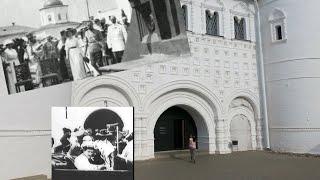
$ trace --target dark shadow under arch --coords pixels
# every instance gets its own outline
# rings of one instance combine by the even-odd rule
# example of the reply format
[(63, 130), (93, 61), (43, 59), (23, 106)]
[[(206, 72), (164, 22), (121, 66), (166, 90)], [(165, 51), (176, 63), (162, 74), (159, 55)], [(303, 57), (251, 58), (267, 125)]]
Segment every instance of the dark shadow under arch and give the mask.
[(188, 149), (189, 136), (191, 134), (197, 137), (197, 128), (195, 123), (191, 115), (184, 109), (177, 106), (173, 106), (168, 109), (162, 113), (157, 122), (154, 129), (154, 148), (155, 152), (159, 151), (163, 151), (178, 150)]
[(113, 124), (118, 123), (119, 125), (119, 131), (122, 131), (124, 125), (122, 120), (118, 114), (108, 109), (100, 109), (91, 113), (86, 119), (84, 124), (84, 128), (87, 129), (89, 128), (93, 130), (99, 129), (98, 130), (107, 128), (106, 127), (106, 124)]

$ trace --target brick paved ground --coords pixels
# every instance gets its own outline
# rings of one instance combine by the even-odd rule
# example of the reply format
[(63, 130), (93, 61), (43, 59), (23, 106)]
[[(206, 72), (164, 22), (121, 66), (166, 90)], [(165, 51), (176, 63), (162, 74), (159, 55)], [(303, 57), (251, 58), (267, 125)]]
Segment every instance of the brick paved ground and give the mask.
[(249, 152), (240, 152), (224, 155), (202, 155), (197, 157), (196, 165), (189, 162), (188, 157), (175, 157), (136, 162), (135, 163), (135, 180), (270, 180), (297, 180), (320, 180), (320, 157), (308, 157), (260, 151), (256, 152), (253, 151)]

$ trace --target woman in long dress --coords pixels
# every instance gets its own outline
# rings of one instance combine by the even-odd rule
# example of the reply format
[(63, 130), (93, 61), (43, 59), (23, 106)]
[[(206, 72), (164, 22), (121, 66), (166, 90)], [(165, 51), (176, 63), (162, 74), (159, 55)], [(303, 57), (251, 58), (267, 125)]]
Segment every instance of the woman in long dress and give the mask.
[(5, 43), (7, 48), (6, 49), (4, 52), (4, 61), (9, 65), (6, 67), (6, 71), (8, 79), (8, 84), (7, 84), (9, 91), (10, 95), (11, 94), (17, 93), (16, 92), (15, 84), (17, 83), (16, 75), (14, 67), (14, 65), (20, 65), (19, 59), (18, 58), (18, 54), (16, 50), (14, 49), (13, 48), (13, 41), (11, 40), (7, 40)]
[(80, 80), (86, 77), (86, 73), (84, 65), (83, 57), (81, 51), (78, 39), (73, 34), (72, 30), (68, 30), (70, 31), (67, 31), (67, 39), (65, 43), (66, 57), (67, 58), (69, 59), (73, 77), (74, 80)]

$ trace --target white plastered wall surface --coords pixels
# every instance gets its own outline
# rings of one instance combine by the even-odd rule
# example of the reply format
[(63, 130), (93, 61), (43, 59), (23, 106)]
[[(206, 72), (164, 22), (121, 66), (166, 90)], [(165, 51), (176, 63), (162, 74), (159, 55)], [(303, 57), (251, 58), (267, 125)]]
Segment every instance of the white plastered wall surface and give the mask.
[(51, 173), (51, 106), (69, 106), (71, 101), (71, 83), (66, 83), (61, 85), (57, 85), (49, 88), (45, 88), (17, 94), (0, 97), (0, 152), (3, 156), (1, 160), (0, 179), (9, 179), (44, 174), (50, 177)]
[[(320, 35), (319, 31), (320, 25), (317, 21), (318, 8), (320, 2), (316, 0), (301, 1), (297, 0), (268, 0), (264, 1), (260, 1), (261, 23), (261, 31), (263, 46), (264, 64), (266, 79), (268, 111), (271, 149), (284, 152), (305, 153), (320, 154), (320, 120), (320, 113), (319, 109), (320, 105), (320, 97), (319, 93), (320, 89), (320, 53), (319, 49)], [(274, 31), (272, 24), (275, 22), (283, 26), (283, 40), (279, 41), (274, 41)]]

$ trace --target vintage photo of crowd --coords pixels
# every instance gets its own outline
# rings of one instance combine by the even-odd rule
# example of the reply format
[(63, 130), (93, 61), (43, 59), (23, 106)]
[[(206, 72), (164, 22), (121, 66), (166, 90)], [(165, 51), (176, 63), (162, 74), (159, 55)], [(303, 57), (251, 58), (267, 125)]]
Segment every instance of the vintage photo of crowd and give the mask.
[[(71, 175), (75, 177), (80, 173), (86, 171), (91, 171), (93, 176), (106, 177), (110, 176), (110, 173), (126, 174), (127, 178), (132, 173), (133, 167), (133, 108), (116, 108), (112, 109), (104, 108), (77, 108), (70, 107), (70, 108), (61, 107), (61, 108), (52, 108), (53, 117), (52, 122), (52, 161), (53, 179), (65, 178)], [(84, 111), (87, 113), (80, 113), (79, 111)], [(66, 113), (68, 117), (63, 117)], [(74, 113), (82, 114), (79, 116)], [(96, 176), (93, 172), (97, 172)]]
[[(0, 31), (0, 58), (6, 83), (7, 84), (8, 94), (12, 94), (71, 81), (102, 75), (101, 67), (103, 67), (114, 64), (121, 63), (124, 52), (127, 39), (127, 29), (130, 24), (130, 20), (124, 10), (120, 9), (117, 16), (107, 12), (99, 17), (88, 15), (88, 19), (73, 24), (66, 19), (66, 22), (62, 22), (63, 18), (59, 12), (58, 17), (61, 23), (57, 22), (53, 23), (51, 11), (47, 17), (50, 24), (45, 24), (38, 29), (44, 29), (50, 27), (50, 31), (31, 30), (15, 35), (10, 34), (6, 40), (6, 35), (1, 36)], [(50, 8), (65, 7), (62, 1), (58, 0), (42, 0), (46, 3), (42, 11), (49, 11)], [(15, 27), (7, 27), (0, 30), (6, 31)], [(14, 22), (11, 26), (17, 26)], [(54, 26), (58, 27), (53, 30)], [(87, 13), (83, 9), (83, 13)]]

